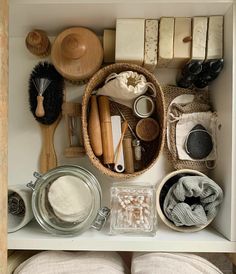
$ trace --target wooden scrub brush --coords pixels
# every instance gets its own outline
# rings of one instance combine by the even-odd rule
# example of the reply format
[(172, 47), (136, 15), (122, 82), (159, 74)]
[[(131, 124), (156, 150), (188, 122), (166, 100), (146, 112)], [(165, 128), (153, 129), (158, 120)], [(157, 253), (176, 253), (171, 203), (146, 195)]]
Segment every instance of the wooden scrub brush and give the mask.
[(30, 76), (29, 83), (29, 99), (30, 109), (32, 113), (35, 118), (40, 124), (40, 129), (41, 127), (43, 141), (42, 142), (42, 148), (40, 158), (40, 171), (43, 173), (47, 172), (48, 170), (57, 166), (57, 160), (55, 151), (54, 146), (54, 133), (57, 126), (61, 118), (61, 114), (63, 99), (64, 80), (62, 76), (56, 71), (53, 65), (47, 62), (41, 62), (35, 66)]

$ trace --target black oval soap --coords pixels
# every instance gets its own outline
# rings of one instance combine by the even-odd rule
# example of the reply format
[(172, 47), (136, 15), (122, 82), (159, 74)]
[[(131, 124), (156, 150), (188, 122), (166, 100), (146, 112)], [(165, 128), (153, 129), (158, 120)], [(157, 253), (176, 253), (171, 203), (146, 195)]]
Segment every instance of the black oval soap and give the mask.
[(198, 160), (200, 160), (205, 158), (209, 155), (213, 148), (213, 143), (211, 135), (208, 132), (202, 125), (198, 124), (190, 131), (188, 136), (186, 140), (185, 147), (187, 154), (192, 158)]

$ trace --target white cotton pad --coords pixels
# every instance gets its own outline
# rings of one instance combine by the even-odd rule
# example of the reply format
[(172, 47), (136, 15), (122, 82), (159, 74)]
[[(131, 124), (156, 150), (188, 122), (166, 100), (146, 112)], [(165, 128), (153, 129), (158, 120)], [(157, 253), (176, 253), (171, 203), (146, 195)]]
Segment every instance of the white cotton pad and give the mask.
[(62, 176), (55, 180), (50, 187), (48, 193), (48, 198), (50, 205), (51, 205), (56, 216), (62, 220), (68, 222), (80, 222), (84, 220), (88, 215), (91, 209), (92, 197), (90, 191), (82, 179), (72, 176)]

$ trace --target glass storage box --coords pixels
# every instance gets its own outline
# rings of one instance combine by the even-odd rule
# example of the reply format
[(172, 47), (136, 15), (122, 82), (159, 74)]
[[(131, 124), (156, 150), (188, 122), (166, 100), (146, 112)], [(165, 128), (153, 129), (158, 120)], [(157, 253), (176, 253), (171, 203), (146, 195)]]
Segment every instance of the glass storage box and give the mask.
[(125, 233), (145, 235), (148, 236), (154, 236), (156, 232), (156, 224), (155, 193), (155, 188), (152, 186), (146, 186), (134, 185), (130, 184), (127, 186), (121, 185), (117, 185), (111, 188), (111, 214), (110, 233), (113, 234)]

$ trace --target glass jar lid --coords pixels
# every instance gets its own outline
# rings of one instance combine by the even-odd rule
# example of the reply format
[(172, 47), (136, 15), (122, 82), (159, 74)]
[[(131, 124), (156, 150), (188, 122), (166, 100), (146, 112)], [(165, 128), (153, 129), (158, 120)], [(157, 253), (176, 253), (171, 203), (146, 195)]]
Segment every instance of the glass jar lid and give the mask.
[(92, 173), (85, 169), (79, 166), (69, 165), (61, 166), (51, 170), (43, 175), (38, 177), (34, 184), (27, 185), (33, 189), (32, 204), (33, 212), (38, 223), (48, 232), (58, 235), (76, 235), (90, 228), (96, 217), (101, 205), (101, 188), (99, 183)]

